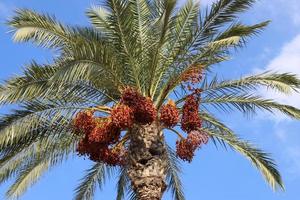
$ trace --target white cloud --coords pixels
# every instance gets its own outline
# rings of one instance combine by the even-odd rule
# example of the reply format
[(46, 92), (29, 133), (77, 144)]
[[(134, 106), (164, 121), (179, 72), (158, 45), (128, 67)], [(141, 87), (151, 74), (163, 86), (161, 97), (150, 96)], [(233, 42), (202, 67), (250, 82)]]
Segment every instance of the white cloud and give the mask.
[(287, 24), (288, 23), (291, 22), (295, 25), (300, 25), (300, 11), (299, 13), (300, 7), (300, 1), (298, 0), (272, 0), (270, 3), (270, 0), (265, 0), (263, 1), (258, 1), (258, 5), (260, 9), (264, 11), (265, 12), (259, 12), (261, 13), (269, 15), (273, 18), (271, 19), (285, 20)]
[[(289, 123), (288, 118), (282, 114), (277, 114), (275, 115), (270, 115), (264, 114), (260, 117), (271, 119), (275, 122), (274, 126), (276, 131), (277, 142), (279, 142), (279, 146), (281, 147), (281, 151), (286, 171), (290, 175), (289, 178), (300, 178), (300, 147), (297, 141), (300, 139), (299, 134), (292, 129), (291, 128), (292, 123)], [(270, 60), (269, 64), (263, 69), (255, 70), (258, 71), (265, 71), (282, 72), (286, 72), (296, 74), (300, 79), (300, 34), (295, 37), (291, 41), (286, 43), (282, 48), (277, 56)], [(281, 94), (277, 92), (273, 92), (262, 90), (261, 92), (265, 97), (270, 98), (282, 103), (294, 106), (300, 108), (300, 94), (294, 93), (289, 96)]]
[[(270, 61), (268, 65), (264, 70), (270, 71), (281, 72), (286, 72), (296, 74), (300, 79), (300, 33), (299, 35), (295, 37), (292, 41), (284, 45), (279, 55)], [(296, 93), (296, 92), (289, 96), (281, 94), (277, 92), (268, 92), (265, 96), (269, 98), (274, 99), (282, 103), (298, 107), (300, 107), (300, 94)], [(265, 91), (262, 92), (265, 93)]]

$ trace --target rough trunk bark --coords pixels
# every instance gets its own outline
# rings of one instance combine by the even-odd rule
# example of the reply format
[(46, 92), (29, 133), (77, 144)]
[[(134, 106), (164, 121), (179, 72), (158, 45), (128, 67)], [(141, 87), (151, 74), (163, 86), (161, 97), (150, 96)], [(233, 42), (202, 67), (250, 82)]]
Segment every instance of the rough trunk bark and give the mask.
[(160, 125), (156, 122), (150, 125), (141, 126), (137, 126), (133, 128), (130, 136), (131, 141), (129, 149), (128, 169), (128, 173), (133, 189), (136, 193), (139, 200), (161, 200), (163, 194), (166, 189), (166, 185), (165, 181), (166, 175), (166, 160), (165, 158), (166, 154), (164, 146), (164, 139)]

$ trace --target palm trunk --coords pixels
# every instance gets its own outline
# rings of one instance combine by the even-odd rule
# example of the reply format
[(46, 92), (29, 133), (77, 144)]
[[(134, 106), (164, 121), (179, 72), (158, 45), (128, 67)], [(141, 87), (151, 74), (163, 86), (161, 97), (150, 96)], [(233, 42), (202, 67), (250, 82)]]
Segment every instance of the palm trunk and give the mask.
[(130, 136), (131, 142), (129, 150), (128, 169), (128, 174), (131, 181), (132, 187), (136, 194), (139, 200), (160, 200), (166, 188), (165, 177), (166, 179), (166, 160), (165, 158), (166, 154), (164, 146), (164, 139), (161, 128), (158, 123), (154, 123), (150, 125), (141, 126), (137, 126), (133, 128)]

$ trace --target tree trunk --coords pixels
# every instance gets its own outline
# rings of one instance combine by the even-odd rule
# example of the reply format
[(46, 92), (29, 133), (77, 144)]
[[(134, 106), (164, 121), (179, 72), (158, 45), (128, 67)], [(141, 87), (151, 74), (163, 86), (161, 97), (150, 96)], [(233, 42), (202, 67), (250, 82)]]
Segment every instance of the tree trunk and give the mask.
[(163, 134), (161, 128), (158, 123), (155, 122), (150, 125), (139, 126), (135, 126), (132, 130), (130, 136), (131, 141), (129, 149), (128, 166), (128, 175), (131, 180), (132, 187), (136, 194), (139, 200), (160, 200), (166, 188), (165, 177), (166, 179), (166, 151), (164, 147), (164, 139)]

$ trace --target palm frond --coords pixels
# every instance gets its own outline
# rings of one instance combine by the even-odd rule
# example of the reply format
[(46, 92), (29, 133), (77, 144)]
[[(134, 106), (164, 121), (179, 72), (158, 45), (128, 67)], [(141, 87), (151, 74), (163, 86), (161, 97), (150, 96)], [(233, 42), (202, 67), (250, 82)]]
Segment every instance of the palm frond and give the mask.
[(197, 23), (197, 19), (199, 12), (199, 6), (200, 6), (199, 2), (195, 2), (191, 0), (189, 0), (179, 11), (173, 18), (173, 23), (171, 23), (171, 32), (169, 37), (165, 44), (167, 51), (167, 53), (162, 60), (162, 66), (158, 74), (158, 77), (156, 81), (156, 85), (154, 89), (155, 94), (157, 89), (162, 79), (166, 78), (162, 76), (169, 76), (168, 67), (172, 68), (172, 64), (180, 54), (180, 52), (185, 50), (186, 43), (193, 37), (192, 33), (194, 28), (198, 25)]
[(180, 164), (175, 152), (173, 151), (171, 147), (167, 146), (166, 145), (167, 163), (167, 176), (168, 186), (168, 190), (171, 190), (173, 198), (176, 200), (185, 200), (183, 188), (179, 175), (181, 173)]
[(79, 184), (75, 190), (75, 199), (78, 200), (92, 200), (94, 197), (95, 190), (97, 185), (98, 185), (100, 189), (101, 189), (107, 177), (108, 178), (109, 177), (111, 172), (110, 171), (109, 167), (102, 163), (95, 163), (91, 168), (87, 170), (85, 176), (81, 179), (81, 183)]
[(241, 23), (234, 23), (223, 32), (219, 34), (216, 38), (216, 40), (218, 40), (228, 38), (233, 36), (237, 36), (241, 37), (241, 41), (244, 45), (246, 43), (247, 39), (248, 38), (250, 37), (258, 34), (269, 25), (270, 21), (265, 21), (260, 23), (252, 25), (245, 25)]
[(258, 86), (263, 86), (268, 89), (272, 89), (280, 92), (285, 94), (289, 94), (295, 91), (300, 88), (300, 81), (295, 74), (282, 73), (284, 74), (266, 72), (261, 74), (250, 76), (236, 80), (223, 81), (219, 82), (214, 78), (210, 83), (206, 83), (203, 87), (203, 96), (217, 96), (217, 94), (240, 93), (245, 93), (262, 87)]
[(121, 167), (120, 172), (118, 176), (119, 178), (117, 184), (117, 195), (116, 200), (123, 200), (125, 197), (126, 193), (129, 189), (130, 185), (129, 187), (129, 178), (127, 174), (126, 168), (122, 168)]
[(0, 171), (1, 169), (0, 176), (0, 183), (3, 183), (10, 179), (11, 179), (17, 175), (18, 170), (22, 167), (24, 160), (24, 158), (28, 158), (28, 155), (31, 155), (32, 153), (31, 149), (27, 148), (26, 150), (28, 151), (24, 152), (22, 148), (22, 153), (18, 152), (16, 152), (12, 155), (6, 156), (3, 158), (2, 156), (0, 163)]
[[(31, 134), (33, 130), (38, 130), (41, 128), (48, 127), (48, 130), (57, 130), (56, 134), (58, 134), (62, 131), (69, 128), (69, 125), (72, 119), (72, 116), (77, 113), (81, 109), (87, 108), (85, 106), (81, 107), (62, 105), (55, 103), (48, 102), (48, 104), (37, 102), (38, 101), (29, 103), (23, 105), (24, 110), (18, 110), (14, 113), (8, 115), (2, 119), (0, 127), (0, 146), (2, 150), (13, 145), (18, 144), (24, 140), (28, 142), (38, 137), (49, 137), (48, 131), (44, 132), (39, 132), (36, 134)], [(54, 129), (56, 124), (58, 128)]]
[(144, 49), (147, 45), (151, 45), (149, 43), (149, 31), (150, 15), (151, 15), (149, 6), (149, 2), (146, 0), (130, 0), (129, 3), (130, 8), (133, 15), (133, 30), (137, 33), (131, 33), (136, 35), (139, 51), (143, 52), (146, 50)]
[(284, 189), (284, 187), (280, 174), (276, 168), (276, 166), (273, 159), (270, 158), (268, 154), (254, 147), (248, 142), (243, 141), (239, 138), (235, 136), (231, 135), (227, 135), (213, 129), (205, 129), (201, 130), (204, 131), (210, 135), (210, 136), (215, 137), (225, 142), (226, 143), (235, 150), (248, 158), (254, 166), (255, 166), (260, 170), (264, 177), (271, 187), (275, 190), (278, 188)]
[(214, 3), (213, 3), (209, 11), (207, 11), (205, 15), (202, 18), (199, 30), (197, 34), (195, 42), (192, 44), (193, 48), (193, 49), (198, 48), (198, 47), (203, 41), (211, 39), (213, 35), (215, 35), (219, 29), (221, 27), (225, 24), (234, 21), (236, 18), (238, 13), (242, 12), (250, 8), (251, 6), (255, 1), (256, 0), (220, 0)]
[(39, 65), (35, 62), (33, 62), (27, 66), (23, 76), (16, 77), (9, 80), (4, 84), (0, 86), (0, 104), (13, 103), (19, 102), (23, 100), (30, 100), (38, 96), (41, 96), (46, 93), (48, 85), (48, 80), (56, 71), (55, 67), (47, 66), (43, 66)]
[(212, 114), (204, 112), (203, 110), (200, 115), (201, 115), (201, 119), (202, 119), (204, 123), (207, 123), (207, 125), (204, 124), (205, 127), (213, 127), (213, 128), (218, 130), (224, 134), (228, 134), (230, 135), (234, 134), (232, 130), (229, 128), (223, 123), (212, 115)]
[(171, 29), (172, 14), (175, 8), (177, 0), (171, 0), (167, 1), (163, 1), (163, 14), (158, 22), (161, 28), (157, 36), (158, 37), (155, 43), (155, 47), (152, 53), (151, 54), (150, 65), (149, 70), (150, 68), (150, 77), (148, 95), (152, 97), (153, 97), (156, 83), (155, 82), (155, 78), (159, 70), (159, 62), (161, 58), (161, 54), (163, 45), (166, 43), (167, 39), (171, 32), (170, 27)]
[[(17, 167), (13, 172), (17, 177), (15, 181), (12, 185), (7, 192), (7, 196), (12, 199), (16, 199), (24, 193), (26, 192), (26, 190), (39, 180), (43, 174), (51, 168), (60, 163), (68, 158), (68, 155), (74, 151), (74, 146), (71, 145), (75, 142), (67, 135), (62, 137), (61, 137), (56, 140), (41, 140), (34, 145), (32, 151), (28, 150), (24, 152), (26, 156), (22, 158), (22, 164)], [(26, 152), (30, 152), (29, 154)]]
[(60, 48), (66, 44), (69, 39), (69, 32), (68, 28), (60, 23), (53, 17), (46, 15), (39, 14), (33, 11), (26, 9), (21, 9), (16, 11), (16, 15), (7, 23), (13, 28), (14, 36), (14, 40), (18, 42), (24, 42), (31, 41), (41, 46), (48, 48)]
[(8, 198), (13, 199), (17, 199), (31, 186), (36, 182), (37, 182), (40, 177), (43, 173), (49, 169), (49, 167), (50, 161), (41, 159), (29, 164), (20, 172), (20, 176), (18, 177), (16, 181), (10, 188), (7, 192), (6, 194)]
[(141, 69), (140, 69), (137, 61), (136, 52), (136, 41), (132, 35), (127, 34), (132, 32), (133, 28), (132, 27), (132, 14), (128, 2), (123, 0), (108, 0), (105, 2), (111, 13), (109, 20), (112, 31), (112, 35), (113, 41), (115, 47), (120, 53), (119, 58), (123, 63), (123, 67), (127, 70), (128, 80), (130, 81), (130, 85), (137, 87), (141, 92), (141, 86), (139, 74)]
[(106, 33), (111, 33), (110, 26), (110, 22), (109, 24), (108, 17), (109, 17), (111, 13), (108, 10), (103, 7), (97, 6), (93, 6), (89, 9), (88, 9), (86, 13), (94, 27), (100, 30), (101, 32)]
[(228, 111), (232, 109), (232, 108), (236, 108), (237, 109), (243, 113), (248, 114), (254, 114), (258, 109), (268, 111), (272, 113), (275, 110), (280, 112), (292, 118), (296, 119), (300, 119), (300, 110), (292, 106), (280, 104), (268, 99), (262, 99), (261, 97), (250, 95), (220, 95), (222, 96), (203, 99), (202, 103), (205, 104), (209, 104), (214, 106), (215, 107), (224, 111)]

